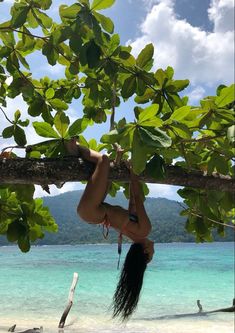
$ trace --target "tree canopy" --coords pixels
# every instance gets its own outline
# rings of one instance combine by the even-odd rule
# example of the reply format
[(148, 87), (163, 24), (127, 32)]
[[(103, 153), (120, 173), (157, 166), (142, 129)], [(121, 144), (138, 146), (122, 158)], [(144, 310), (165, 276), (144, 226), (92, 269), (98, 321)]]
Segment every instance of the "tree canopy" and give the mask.
[[(81, 144), (99, 151), (105, 149), (114, 159), (117, 145), (124, 149), (124, 158), (131, 157), (134, 172), (146, 180), (169, 184), (170, 170), (176, 171), (179, 177), (176, 183), (187, 187), (178, 191), (185, 204), (181, 214), (187, 216), (187, 231), (196, 235), (196, 241), (210, 241), (212, 229), (217, 228), (218, 232), (223, 236), (225, 226), (234, 222), (233, 182), (234, 170), (234, 85), (226, 86), (222, 84), (216, 89), (215, 96), (208, 96), (201, 100), (198, 106), (188, 106), (188, 97), (183, 95), (183, 91), (190, 83), (188, 79), (179, 80), (174, 78), (174, 69), (169, 66), (165, 69), (159, 68), (155, 70), (153, 58), (154, 48), (151, 43), (145, 46), (135, 58), (132, 54), (130, 46), (121, 45), (119, 35), (114, 33), (114, 25), (111, 19), (103, 14), (103, 10), (113, 5), (116, 0), (80, 0), (69, 6), (65, 4), (59, 7), (60, 22), (56, 22), (49, 16), (47, 11), (52, 4), (52, 0), (21, 0), (14, 3), (11, 9), (11, 19), (0, 24), (0, 111), (9, 124), (2, 132), (2, 139), (14, 138), (17, 147), (25, 148), (25, 159), (17, 158), (17, 150), (3, 149), (0, 160), (0, 234), (6, 235), (9, 242), (17, 242), (22, 251), (29, 251), (30, 243), (43, 236), (45, 231), (57, 231), (57, 226), (48, 209), (44, 207), (42, 199), (34, 199), (34, 183), (41, 183), (44, 187), (56, 181), (53, 172), (52, 160), (62, 167), (66, 160), (65, 140), (78, 136)], [(34, 78), (28, 59), (34, 53), (40, 53), (52, 67), (58, 64), (64, 66), (64, 76), (60, 79), (53, 79), (48, 77)], [(94, 139), (87, 141), (82, 134), (88, 126), (98, 125), (110, 121), (110, 131), (103, 134), (98, 142)], [(14, 118), (10, 119), (7, 112), (7, 102), (20, 95), (26, 103), (29, 119), (22, 119), (22, 112), (16, 107)], [(133, 110), (126, 110), (127, 114), (133, 113), (133, 121), (118, 117), (118, 107), (129, 100), (133, 100), (134, 105)], [(124, 178), (115, 174), (110, 192), (114, 196), (121, 186), (128, 197), (128, 187)], [(77, 101), (83, 110), (72, 123), (68, 114), (69, 106)], [(31, 125), (38, 136), (38, 143), (28, 146), (25, 129)], [(66, 170), (70, 177), (58, 178), (59, 182), (74, 180), (72, 176), (74, 170), (71, 166)], [(31, 172), (38, 172), (42, 180), (37, 182), (29, 177)], [(25, 170), (13, 166), (23, 161)], [(198, 181), (189, 182), (196, 173)], [(146, 195), (148, 191), (144, 183), (143, 188)], [(45, 172), (40, 175), (40, 168), (44, 168)], [(211, 182), (215, 181), (214, 186), (206, 186)], [(47, 166), (43, 161), (49, 161)], [(188, 181), (184, 182), (186, 176)]]

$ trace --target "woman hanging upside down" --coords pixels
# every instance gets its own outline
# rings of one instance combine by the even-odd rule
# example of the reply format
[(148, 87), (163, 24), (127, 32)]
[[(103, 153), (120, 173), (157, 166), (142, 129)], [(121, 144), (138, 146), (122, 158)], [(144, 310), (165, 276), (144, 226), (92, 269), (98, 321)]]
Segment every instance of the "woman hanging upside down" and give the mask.
[(142, 286), (144, 273), (148, 264), (152, 259), (154, 252), (153, 242), (146, 238), (151, 230), (151, 224), (144, 208), (138, 177), (133, 173), (130, 166), (130, 196), (129, 209), (127, 210), (119, 206), (114, 206), (104, 202), (107, 193), (110, 162), (108, 157), (97, 152), (77, 144), (76, 139), (72, 139), (66, 146), (69, 154), (80, 156), (85, 160), (95, 163), (96, 167), (86, 186), (85, 190), (77, 207), (77, 211), (81, 218), (85, 221), (92, 224), (102, 224), (107, 228), (112, 227), (119, 232), (119, 254), (121, 250), (122, 234), (134, 241), (128, 252), (121, 272), (120, 277), (113, 299), (113, 317), (121, 316), (122, 320), (127, 320), (136, 308)]

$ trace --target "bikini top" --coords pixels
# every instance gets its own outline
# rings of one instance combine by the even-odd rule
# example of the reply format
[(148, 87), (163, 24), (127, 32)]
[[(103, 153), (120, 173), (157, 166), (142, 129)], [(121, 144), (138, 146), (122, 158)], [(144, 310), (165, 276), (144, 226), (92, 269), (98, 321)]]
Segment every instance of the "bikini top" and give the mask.
[[(129, 214), (129, 220), (126, 224), (123, 225), (118, 237), (118, 254), (119, 256), (118, 260), (117, 269), (119, 269), (120, 259), (122, 251), (122, 248), (123, 234), (129, 221), (136, 223), (138, 223), (138, 216), (134, 214), (130, 213)], [(103, 235), (106, 240), (108, 237), (109, 232), (110, 224), (108, 220), (107, 212), (106, 212), (102, 223), (103, 227)]]

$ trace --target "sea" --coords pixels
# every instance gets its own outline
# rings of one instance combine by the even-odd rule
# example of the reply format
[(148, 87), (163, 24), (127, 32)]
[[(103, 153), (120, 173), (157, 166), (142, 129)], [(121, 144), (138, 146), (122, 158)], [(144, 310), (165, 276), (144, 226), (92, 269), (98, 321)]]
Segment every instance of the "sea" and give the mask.
[[(232, 306), (234, 294), (234, 243), (225, 243), (221, 242), (204, 244), (184, 243), (155, 244), (155, 253), (154, 258), (148, 266), (145, 276), (143, 288), (137, 310), (128, 322), (123, 323), (116, 319), (112, 319), (112, 312), (110, 306), (120, 272), (117, 268), (117, 244), (78, 245), (74, 246), (38, 246), (32, 247), (29, 253), (23, 253), (15, 246), (0, 247), (0, 332), (7, 332), (10, 327), (16, 324), (16, 332), (36, 327), (43, 327), (43, 332), (53, 333), (57, 332), (78, 333), (214, 333), (234, 333), (234, 313), (217, 313), (205, 314), (198, 312), (197, 301), (199, 299), (204, 312)], [(74, 272), (78, 273), (78, 282), (74, 296), (73, 305), (67, 318), (64, 329), (59, 331), (58, 326), (61, 316), (67, 305), (69, 292)], [(124, 243), (121, 261), (123, 263), (126, 254), (130, 245)]]

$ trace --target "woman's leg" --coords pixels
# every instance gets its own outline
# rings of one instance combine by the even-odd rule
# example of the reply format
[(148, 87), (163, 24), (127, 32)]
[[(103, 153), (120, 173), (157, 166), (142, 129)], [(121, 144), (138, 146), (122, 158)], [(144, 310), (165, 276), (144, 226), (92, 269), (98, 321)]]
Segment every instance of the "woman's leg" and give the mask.
[(67, 147), (69, 152), (74, 155), (80, 155), (83, 159), (91, 162), (96, 164), (95, 169), (92, 175), (87, 184), (83, 194), (77, 208), (77, 211), (81, 218), (88, 222), (93, 223), (100, 223), (104, 217), (106, 212), (104, 207), (102, 203), (107, 193), (108, 179), (109, 170), (110, 164), (108, 157), (97, 152), (82, 146), (76, 144), (76, 140), (74, 140), (69, 143)]
[[(106, 212), (104, 207), (102, 203), (106, 195), (107, 189), (107, 182), (109, 171), (109, 158), (105, 155), (100, 155), (96, 162), (96, 167), (92, 175), (87, 184), (78, 206), (77, 209), (78, 214), (86, 221), (92, 223), (101, 223), (104, 218)], [(96, 158), (91, 150), (91, 158)]]

